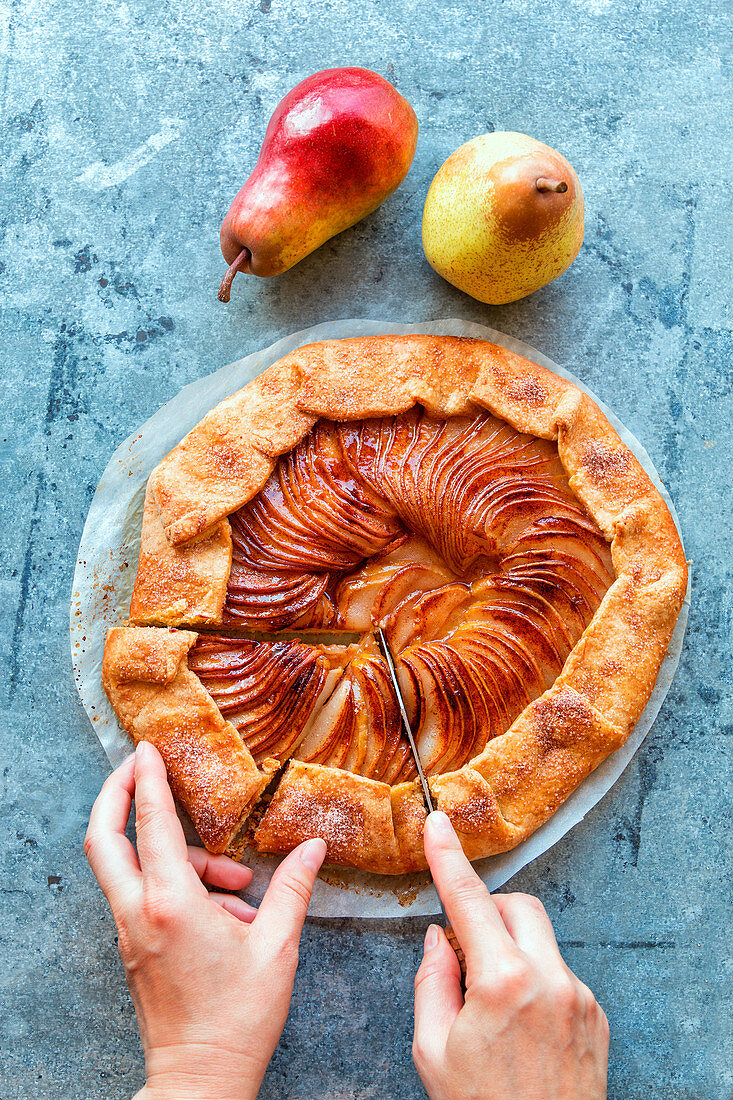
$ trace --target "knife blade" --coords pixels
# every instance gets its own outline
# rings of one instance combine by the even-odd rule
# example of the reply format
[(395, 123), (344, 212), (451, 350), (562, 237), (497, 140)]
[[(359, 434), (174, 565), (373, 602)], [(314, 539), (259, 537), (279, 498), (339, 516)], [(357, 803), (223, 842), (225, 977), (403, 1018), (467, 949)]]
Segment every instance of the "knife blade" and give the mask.
[[(378, 626), (375, 631), (378, 646), (387, 666), (400, 713), (403, 731), (410, 746), (421, 785), (428, 814), (434, 812), (434, 805), (428, 783), (423, 768), (405, 705), (396, 671), (394, 660), (384, 630)], [(449, 921), (441, 897), (437, 894), (444, 923), (445, 933), (458, 958), (461, 969), (462, 982), (465, 987), (466, 967), (465, 956)]]
[(379, 647), (387, 666), (400, 711), (403, 729), (410, 746), (421, 785), (426, 805), (429, 813), (435, 811), (428, 783), (424, 773), (399, 683), (393, 658), (383, 629), (379, 627), (376, 632)]

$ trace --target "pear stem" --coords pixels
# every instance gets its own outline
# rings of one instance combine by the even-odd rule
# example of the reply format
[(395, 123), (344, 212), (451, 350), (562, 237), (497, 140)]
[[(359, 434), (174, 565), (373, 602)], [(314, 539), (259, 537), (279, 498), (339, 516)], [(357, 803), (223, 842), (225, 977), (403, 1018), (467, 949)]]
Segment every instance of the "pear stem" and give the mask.
[(536, 181), (536, 189), (540, 192), (566, 193), (568, 189), (567, 183), (563, 181), (551, 178), (543, 177), (539, 177)]
[(228, 303), (230, 299), (231, 288), (234, 277), (251, 258), (251, 251), (245, 246), (237, 257), (229, 266), (221, 282), (217, 297), (220, 302)]

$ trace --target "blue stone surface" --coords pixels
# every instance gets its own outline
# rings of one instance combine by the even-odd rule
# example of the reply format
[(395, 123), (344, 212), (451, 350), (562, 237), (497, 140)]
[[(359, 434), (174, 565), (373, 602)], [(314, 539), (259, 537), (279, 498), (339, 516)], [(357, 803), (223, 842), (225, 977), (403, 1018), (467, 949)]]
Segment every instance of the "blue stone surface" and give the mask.
[[(4, 383), (2, 570), (3, 630), (1, 1011), (4, 1031), (0, 1096), (29, 1098), (128, 1097), (144, 1081), (140, 1046), (108, 910), (80, 850), (89, 809), (109, 767), (77, 697), (70, 671), (67, 616), (76, 546), (96, 483), (116, 445), (185, 383), (315, 321), (354, 316), (411, 321), (456, 316), (487, 323), (536, 346), (583, 378), (645, 444), (677, 504), (695, 577), (689, 630), (679, 673), (650, 737), (613, 790), (560, 844), (517, 876), (509, 888), (532, 891), (546, 903), (569, 965), (593, 988), (609, 1016), (612, 1036), (609, 1095), (615, 1100), (724, 1100), (733, 1087), (726, 995), (730, 989), (730, 862), (731, 602), (730, 570), (731, 394), (731, 257), (730, 6), (723, 0), (688, 5), (677, 0), (467, 0), (459, 6), (423, 0), (197, 0), (9, 0), (2, 10), (2, 117), (0, 278)], [(388, 77), (414, 105), (422, 127), (416, 159), (405, 184), (379, 210), (274, 282), (237, 278), (230, 307), (218, 304), (220, 220), (255, 160), (269, 115), (285, 91), (314, 70), (343, 63), (367, 65)], [(525, 300), (499, 309), (480, 305), (440, 280), (421, 255), (420, 220), (426, 188), (443, 159), (463, 141), (493, 128), (524, 131), (563, 151), (581, 175), (587, 206), (586, 243), (564, 277)], [(264, 1099), (383, 1100), (424, 1095), (410, 1058), (412, 985), (427, 921), (313, 923), (306, 929), (291, 1015), (261, 1092)]]

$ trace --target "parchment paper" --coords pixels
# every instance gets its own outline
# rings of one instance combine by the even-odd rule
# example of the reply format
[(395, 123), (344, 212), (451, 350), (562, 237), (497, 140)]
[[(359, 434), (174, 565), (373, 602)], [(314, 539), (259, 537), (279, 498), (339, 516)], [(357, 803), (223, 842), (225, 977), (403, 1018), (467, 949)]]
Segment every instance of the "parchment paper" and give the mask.
[[(365, 320), (345, 320), (321, 324), (288, 336), (269, 347), (186, 386), (116, 450), (99, 483), (84, 528), (74, 575), (70, 616), (71, 652), (76, 684), (85, 709), (112, 765), (116, 766), (131, 752), (131, 742), (119, 726), (101, 685), (101, 663), (107, 628), (125, 621), (136, 571), (145, 483), (151, 470), (213, 406), (246, 384), (274, 362), (299, 346), (319, 340), (364, 335), (422, 333), (477, 337), (500, 344), (565, 377), (592, 396), (661, 492), (679, 529), (676, 511), (645, 449), (617, 418), (580, 380), (531, 347), (490, 328), (455, 318), (421, 324), (396, 324)], [(490, 890), (497, 889), (566, 834), (601, 799), (619, 777), (646, 736), (669, 690), (680, 655), (689, 607), (689, 590), (651, 698), (629, 740), (600, 766), (535, 834), (511, 852), (476, 862), (475, 867)], [(393, 879), (357, 872), (326, 870), (317, 883), (308, 914), (318, 917), (396, 917), (434, 915), (440, 911), (435, 890), (423, 874)], [(251, 854), (248, 862), (256, 874), (246, 897), (261, 898), (278, 858)]]

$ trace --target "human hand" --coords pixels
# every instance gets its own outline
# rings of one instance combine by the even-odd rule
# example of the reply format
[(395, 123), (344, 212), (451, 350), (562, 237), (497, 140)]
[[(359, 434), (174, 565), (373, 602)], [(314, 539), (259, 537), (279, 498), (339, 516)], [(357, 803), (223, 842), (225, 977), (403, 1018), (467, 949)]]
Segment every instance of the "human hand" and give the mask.
[(607, 1019), (592, 993), (564, 964), (545, 908), (536, 898), (518, 893), (490, 895), (465, 856), (447, 815), (437, 811), (428, 817), (425, 829), (425, 853), (437, 888), (466, 959), (466, 990), (462, 994), (459, 962), (442, 929), (432, 924), (426, 934), (424, 957), (415, 979), (415, 1022), (413, 1059), (431, 1100), (592, 1100), (606, 1098), (609, 1033)]
[[(315, 838), (297, 847), (279, 866), (257, 911), (232, 894), (207, 890), (203, 883), (222, 890), (239, 890), (250, 884), (252, 872), (226, 857), (211, 855), (201, 848), (187, 848), (161, 757), (155, 747), (141, 741), (134, 755), (107, 779), (93, 807), (83, 848), (110, 905), (119, 933), (119, 949), (137, 1015), (145, 1057), (147, 1083), (137, 1097), (244, 1100), (255, 1097), (286, 1020), (298, 959), (299, 939), (316, 876), (325, 856), (326, 844)], [(134, 793), (136, 810), (137, 853), (124, 834)]]

